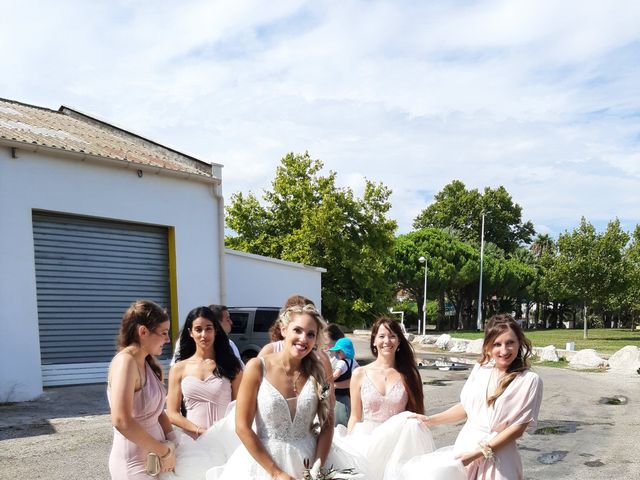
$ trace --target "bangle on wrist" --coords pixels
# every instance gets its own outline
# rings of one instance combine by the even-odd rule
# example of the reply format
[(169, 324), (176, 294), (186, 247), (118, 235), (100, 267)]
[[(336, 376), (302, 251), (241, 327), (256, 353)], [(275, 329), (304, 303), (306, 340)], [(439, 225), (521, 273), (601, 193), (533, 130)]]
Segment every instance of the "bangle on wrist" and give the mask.
[(494, 454), (493, 450), (489, 444), (488, 442), (482, 441), (478, 444), (483, 457), (487, 460), (493, 459), (494, 458)]
[(161, 442), (168, 447), (168, 452), (158, 458), (160, 458), (160, 460), (164, 460), (170, 456), (174, 451), (174, 447), (175, 449), (173, 442), (169, 441), (167, 441)]
[(201, 427), (199, 426), (197, 426), (195, 434), (197, 435), (195, 436), (199, 436), (200, 435), (200, 431)]

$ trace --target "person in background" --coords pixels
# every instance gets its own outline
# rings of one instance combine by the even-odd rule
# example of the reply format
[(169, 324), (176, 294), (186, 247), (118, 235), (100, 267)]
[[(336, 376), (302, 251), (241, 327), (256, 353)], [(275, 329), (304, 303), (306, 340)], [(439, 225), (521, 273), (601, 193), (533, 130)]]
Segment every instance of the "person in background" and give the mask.
[(165, 310), (153, 302), (145, 300), (137, 300), (125, 312), (122, 319), (118, 339), (118, 352), (113, 359), (109, 368), (107, 393), (114, 430), (113, 444), (109, 459), (109, 469), (112, 480), (151, 480), (153, 472), (147, 472), (147, 462), (149, 454), (155, 454), (159, 459), (161, 471), (172, 471), (176, 461), (173, 442), (167, 440), (175, 439), (171, 423), (164, 410), (166, 395), (163, 383), (162, 369), (153, 356), (161, 355), (164, 344), (169, 343), (169, 318)]
[[(350, 415), (350, 385), (353, 370), (360, 367), (355, 359), (355, 350), (352, 342), (349, 338), (343, 337), (337, 340), (329, 350), (337, 360), (336, 364), (331, 366), (334, 368), (333, 377), (335, 388), (336, 403), (336, 424), (341, 424), (346, 426)], [(338, 410), (339, 404), (343, 405), (344, 409)], [(337, 418), (339, 413), (342, 418)]]
[[(169, 388), (167, 400), (167, 414), (172, 423), (194, 438), (205, 432), (214, 423), (223, 417), (230, 402), (236, 398), (242, 375), (242, 366), (232, 350), (225, 332), (218, 320), (221, 316), (220, 309), (217, 316), (210, 308), (202, 306), (192, 309), (187, 316), (179, 341), (180, 347), (176, 362), (171, 368), (169, 374)], [(182, 404), (185, 408), (186, 416), (182, 414)]]
[[(233, 323), (227, 306), (223, 305), (217, 305), (213, 304), (208, 307), (213, 311), (217, 318), (220, 318), (220, 324), (228, 338), (233, 328)], [(242, 368), (244, 368), (244, 363), (241, 358), (239, 350), (235, 343), (229, 337), (228, 340), (233, 352), (240, 362)]]

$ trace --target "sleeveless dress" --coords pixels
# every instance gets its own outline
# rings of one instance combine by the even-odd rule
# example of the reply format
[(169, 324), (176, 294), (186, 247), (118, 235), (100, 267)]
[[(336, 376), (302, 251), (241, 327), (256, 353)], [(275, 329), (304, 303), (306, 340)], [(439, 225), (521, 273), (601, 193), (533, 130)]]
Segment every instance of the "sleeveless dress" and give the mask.
[(492, 406), (488, 406), (486, 400), (488, 391), (491, 387), (493, 363), (484, 365), (476, 364), (462, 390), (460, 399), (468, 418), (453, 446), (440, 449), (433, 453), (413, 458), (403, 469), (401, 479), (406, 480), (465, 480), (469, 479), (478, 480), (490, 479), (495, 480), (520, 480), (524, 478), (521, 460), (515, 440), (494, 452), (495, 460), (477, 459), (465, 468), (459, 460), (454, 459), (456, 455), (477, 449), (479, 441), (488, 441), (509, 426), (525, 424), (535, 427), (542, 399), (542, 383), (538, 375), (529, 370), (523, 372), (516, 377)]
[[(266, 377), (264, 358), (261, 359), (263, 376), (258, 392), (255, 422), (257, 435), (267, 451), (280, 468), (295, 478), (302, 478), (305, 459), (314, 460), (316, 445), (316, 435), (311, 431), (318, 405), (318, 401), (313, 378), (308, 378), (297, 398), (293, 418), (288, 402)], [(271, 480), (272, 476), (256, 462), (243, 445), (233, 453), (226, 465), (212, 469), (207, 472), (207, 480)]]
[[(165, 434), (158, 420), (159, 415), (163, 412), (166, 396), (165, 387), (145, 361), (146, 383), (142, 388), (134, 393), (133, 406), (133, 417), (142, 427), (148, 433), (159, 441), (165, 440)], [(149, 480), (154, 478), (146, 473), (146, 459), (148, 452), (129, 440), (114, 427), (113, 443), (109, 459), (109, 469), (112, 480), (144, 480)], [(107, 396), (111, 407), (111, 401), (110, 392), (107, 388)]]
[[(193, 376), (187, 376), (182, 379), (181, 386), (184, 402), (187, 412), (186, 418), (195, 424), (207, 429), (220, 419), (224, 417), (228, 406), (232, 399), (232, 392), (230, 380), (213, 373), (203, 380)], [(195, 434), (190, 435), (195, 438)]]
[(365, 370), (360, 389), (363, 413), (363, 421), (356, 424), (349, 435), (343, 426), (337, 426), (334, 441), (338, 446), (366, 464), (366, 478), (372, 480), (391, 480), (397, 478), (404, 463), (415, 456), (430, 452), (435, 448), (430, 430), (417, 420), (410, 418), (415, 413), (406, 411), (408, 396), (401, 378), (384, 394), (379, 392)]

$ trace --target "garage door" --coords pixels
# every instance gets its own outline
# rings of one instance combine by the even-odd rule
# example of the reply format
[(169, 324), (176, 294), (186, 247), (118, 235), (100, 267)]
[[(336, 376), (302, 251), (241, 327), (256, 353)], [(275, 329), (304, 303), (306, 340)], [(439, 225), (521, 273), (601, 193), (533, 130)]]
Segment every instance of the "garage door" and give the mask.
[[(33, 224), (39, 329), (43, 382), (44, 386), (86, 383), (99, 383), (105, 381), (109, 362), (114, 355), (118, 330), (122, 315), (131, 302), (141, 298), (150, 299), (169, 309), (170, 304), (167, 228), (39, 212), (33, 212)], [(167, 344), (165, 356), (170, 348)]]

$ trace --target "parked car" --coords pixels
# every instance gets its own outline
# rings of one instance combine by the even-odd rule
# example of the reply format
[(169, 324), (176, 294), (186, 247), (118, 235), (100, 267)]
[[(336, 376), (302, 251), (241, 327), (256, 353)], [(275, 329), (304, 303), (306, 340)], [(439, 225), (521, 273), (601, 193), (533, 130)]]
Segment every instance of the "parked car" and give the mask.
[(256, 357), (264, 345), (268, 344), (271, 340), (269, 334), (269, 330), (278, 317), (280, 309), (277, 307), (229, 307), (229, 311), (233, 324), (232, 330), (229, 337), (235, 342), (245, 363), (251, 358)]

